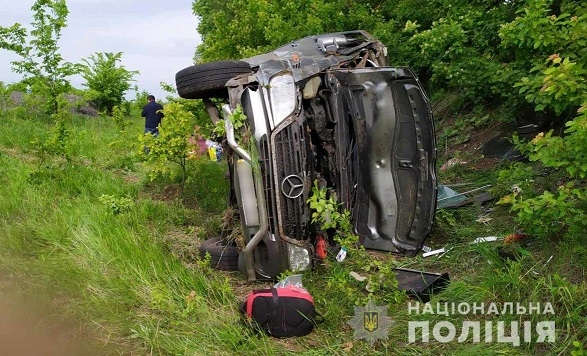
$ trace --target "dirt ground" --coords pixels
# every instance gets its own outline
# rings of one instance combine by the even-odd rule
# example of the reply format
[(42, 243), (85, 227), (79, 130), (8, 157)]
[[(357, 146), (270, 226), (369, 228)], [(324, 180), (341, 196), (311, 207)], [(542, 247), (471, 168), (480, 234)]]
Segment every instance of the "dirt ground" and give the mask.
[(71, 315), (67, 315), (59, 304), (68, 303), (66, 298), (57, 299), (48, 295), (40, 289), (35, 292), (35, 281), (25, 282), (21, 279), (29, 277), (17, 276), (5, 271), (0, 271), (0, 355), (13, 356), (62, 356), (109, 355), (121, 355), (120, 350), (116, 350), (120, 345), (114, 345), (112, 340), (108, 340), (108, 336), (99, 334), (95, 325), (84, 324)]
[(4, 293), (0, 299), (0, 354), (5, 355), (33, 356), (42, 355), (52, 356), (57, 355), (88, 355), (92, 354), (87, 349), (87, 340), (81, 340), (75, 334), (79, 332), (79, 328), (72, 322), (57, 322), (55, 317), (46, 313), (47, 308), (41, 303), (21, 299), (16, 296)]

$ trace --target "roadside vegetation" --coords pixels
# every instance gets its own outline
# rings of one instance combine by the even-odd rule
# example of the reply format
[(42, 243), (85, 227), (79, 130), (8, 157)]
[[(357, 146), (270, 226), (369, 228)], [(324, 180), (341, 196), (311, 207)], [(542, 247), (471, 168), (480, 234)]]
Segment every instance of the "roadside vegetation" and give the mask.
[[(116, 65), (122, 54), (95, 54), (81, 66), (63, 63), (58, 51), (59, 30), (66, 24), (66, 1), (37, 1), (32, 9), (35, 15), (31, 36), (39, 40), (26, 44), (26, 31), (19, 25), (0, 29), (0, 46), (24, 56), (14, 67), (28, 77), (21, 84), (0, 84), (0, 209), (0, 292), (30, 305), (41, 304), (40, 318), (58, 324), (74, 319), (67, 338), (92, 340), (83, 350), (89, 354), (155, 354), (170, 355), (276, 354), (293, 353), (313, 355), (390, 354), (423, 355), (565, 354), (584, 355), (587, 344), (587, 247), (586, 243), (587, 107), (586, 7), (571, 1), (516, 1), (495, 3), (460, 1), (422, 3), (418, 1), (343, 3), (327, 1), (277, 2), (270, 6), (258, 1), (195, 0), (194, 4), (204, 42), (195, 56), (200, 60), (233, 59), (262, 52), (304, 35), (357, 28), (366, 29), (388, 44), (392, 64), (408, 64), (416, 69), (433, 98), (439, 150), (439, 166), (456, 157), (458, 163), (439, 171), (439, 183), (461, 190), (489, 185), (494, 201), (438, 210), (435, 225), (427, 245), (434, 249), (445, 247), (446, 254), (429, 257), (402, 258), (352, 248), (342, 264), (329, 257), (302, 277), (325, 321), (306, 337), (278, 341), (250, 330), (240, 321), (238, 305), (250, 290), (265, 287), (267, 283), (248, 284), (241, 274), (214, 270), (196, 251), (200, 241), (218, 235), (226, 220), (227, 166), (198, 153), (194, 138), (211, 136), (213, 128), (200, 103), (168, 98), (160, 141), (142, 134), (143, 121), (138, 114), (146, 93), (136, 90), (136, 100), (124, 100), (134, 72)], [(551, 306), (555, 313), (501, 313), (494, 315), (425, 313), (410, 311), (408, 297), (397, 289), (392, 269), (397, 267), (449, 274), (452, 281), (444, 292), (432, 296), (431, 305), (497, 303), (500, 313), (506, 303)], [(378, 305), (385, 305), (393, 321), (388, 338), (372, 345), (354, 338), (349, 322), (356, 306), (364, 306), (370, 298)], [(556, 342), (526, 343), (496, 342), (497, 321), (533, 324), (552, 320), (556, 325)], [(499, 134), (509, 136), (521, 123), (538, 125), (534, 136), (511, 138), (526, 159), (519, 162), (482, 157), (481, 144)], [(457, 326), (456, 340), (446, 343), (408, 340), (410, 321), (451, 322)], [(493, 322), (493, 342), (457, 341), (464, 321)], [(85, 72), (89, 91), (72, 89), (66, 78), (76, 70)], [(79, 114), (88, 99), (101, 100), (99, 116)], [(336, 221), (344, 239), (352, 238), (343, 216)], [(499, 241), (471, 244), (477, 237), (498, 236)], [(334, 203), (316, 193), (316, 207)], [(103, 94), (111, 87), (110, 97), (97, 98), (93, 85)], [(368, 277), (364, 282), (350, 276), (350, 271)]]

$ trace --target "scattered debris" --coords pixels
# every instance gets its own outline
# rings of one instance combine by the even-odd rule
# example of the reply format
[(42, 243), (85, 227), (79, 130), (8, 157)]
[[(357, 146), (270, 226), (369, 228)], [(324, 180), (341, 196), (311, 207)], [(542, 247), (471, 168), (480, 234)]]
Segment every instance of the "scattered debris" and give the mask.
[(425, 303), (430, 301), (430, 295), (444, 290), (450, 282), (449, 274), (447, 273), (440, 274), (401, 268), (395, 268), (396, 275), (398, 282), (398, 289), (406, 292), (411, 297), (419, 300)]
[(432, 251), (432, 248), (428, 246), (422, 246), (421, 251), (424, 252), (428, 252)]
[(485, 143), (482, 148), (482, 152), (485, 157), (490, 158), (496, 158), (504, 160), (519, 161), (523, 158), (522, 154), (518, 151), (510, 138), (501, 136), (497, 136)]
[(367, 278), (353, 271), (352, 270), (349, 274), (351, 277), (360, 282), (362, 282), (366, 280)]
[(491, 222), (492, 218), (488, 216), (490, 215), (489, 214), (485, 214), (478, 217), (475, 221), (479, 223), (481, 223), (487, 225)]
[(492, 185), (486, 185), (466, 191), (461, 193), (456, 191), (445, 185), (438, 185), (437, 204), (437, 209), (453, 207), (458, 207), (463, 206), (470, 203), (475, 202), (482, 204), (483, 203), (493, 199), (489, 193), (485, 192), (473, 197), (469, 197), (468, 195), (475, 192), (489, 188)]
[(337, 255), (336, 254), (336, 259), (338, 262), (342, 262), (346, 257), (347, 253), (347, 249), (345, 247), (341, 247)]
[(471, 244), (475, 244), (485, 242), (493, 242), (502, 240), (503, 238), (495, 236), (489, 236), (485, 237), (479, 237), (469, 243)]
[(452, 251), (453, 247), (446, 249), (447, 250), (436, 258), (439, 259), (441, 258), (451, 251)]
[(517, 184), (513, 184), (515, 185), (512, 185), (511, 190), (514, 194), (519, 194), (522, 190)]
[(437, 202), (437, 209), (449, 207), (460, 206), (460, 204), (467, 200), (466, 196), (465, 196), (450, 188), (444, 185), (438, 185)]
[(442, 249), (439, 249), (423, 253), (423, 256), (424, 258), (440, 254), (446, 252), (445, 248), (440, 248)]
[(506, 236), (504, 239), (504, 244), (509, 244), (523, 239), (527, 237), (527, 236), (525, 233), (521, 232), (517, 232)]
[(440, 168), (441, 171), (444, 171), (448, 169), (457, 165), (464, 165), (468, 163), (468, 162), (462, 160), (457, 158), (452, 158), (447, 161), (447, 162), (443, 164)]

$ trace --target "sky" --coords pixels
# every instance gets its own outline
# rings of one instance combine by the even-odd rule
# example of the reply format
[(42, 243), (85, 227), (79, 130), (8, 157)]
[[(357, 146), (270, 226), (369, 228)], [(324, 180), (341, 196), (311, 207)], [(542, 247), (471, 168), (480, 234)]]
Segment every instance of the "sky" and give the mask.
[[(192, 0), (66, 0), (69, 11), (67, 19), (67, 27), (62, 29), (62, 35), (58, 45), (65, 61), (77, 63), (97, 52), (123, 52), (122, 59), (119, 63), (129, 70), (137, 70), (141, 73), (134, 77), (140, 91), (145, 90), (159, 98), (169, 95), (161, 89), (159, 83), (164, 82), (175, 86), (175, 72), (193, 64), (193, 57), (197, 45), (201, 43), (200, 37), (196, 30), (198, 20), (192, 12)], [(30, 29), (33, 15), (30, 9), (35, 0), (1, 0), (0, 13), (0, 26), (8, 27), (17, 22)], [(10, 62), (21, 58), (5, 50), (0, 50), (0, 80), (6, 84), (20, 81), (22, 76), (12, 71)], [(83, 90), (84, 79), (80, 76), (70, 77), (72, 85)], [(134, 98), (134, 90), (125, 96), (130, 99)]]

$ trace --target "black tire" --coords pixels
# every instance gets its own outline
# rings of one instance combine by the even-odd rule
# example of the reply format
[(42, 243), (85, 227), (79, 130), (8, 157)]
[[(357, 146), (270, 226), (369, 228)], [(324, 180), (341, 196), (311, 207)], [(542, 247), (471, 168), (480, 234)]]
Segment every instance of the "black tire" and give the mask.
[(211, 257), (211, 265), (214, 269), (233, 271), (238, 270), (238, 259), (239, 249), (233, 242), (227, 242), (219, 237), (215, 237), (210, 239), (209, 239), (202, 242), (199, 248), (200, 255), (204, 257), (208, 252)]
[(247, 62), (239, 61), (218, 61), (194, 65), (183, 69), (176, 73), (175, 77), (177, 90), (180, 97), (187, 99), (220, 98), (228, 98), (228, 92), (225, 86), (226, 82), (238, 75), (243, 74), (252, 73), (251, 67)]

